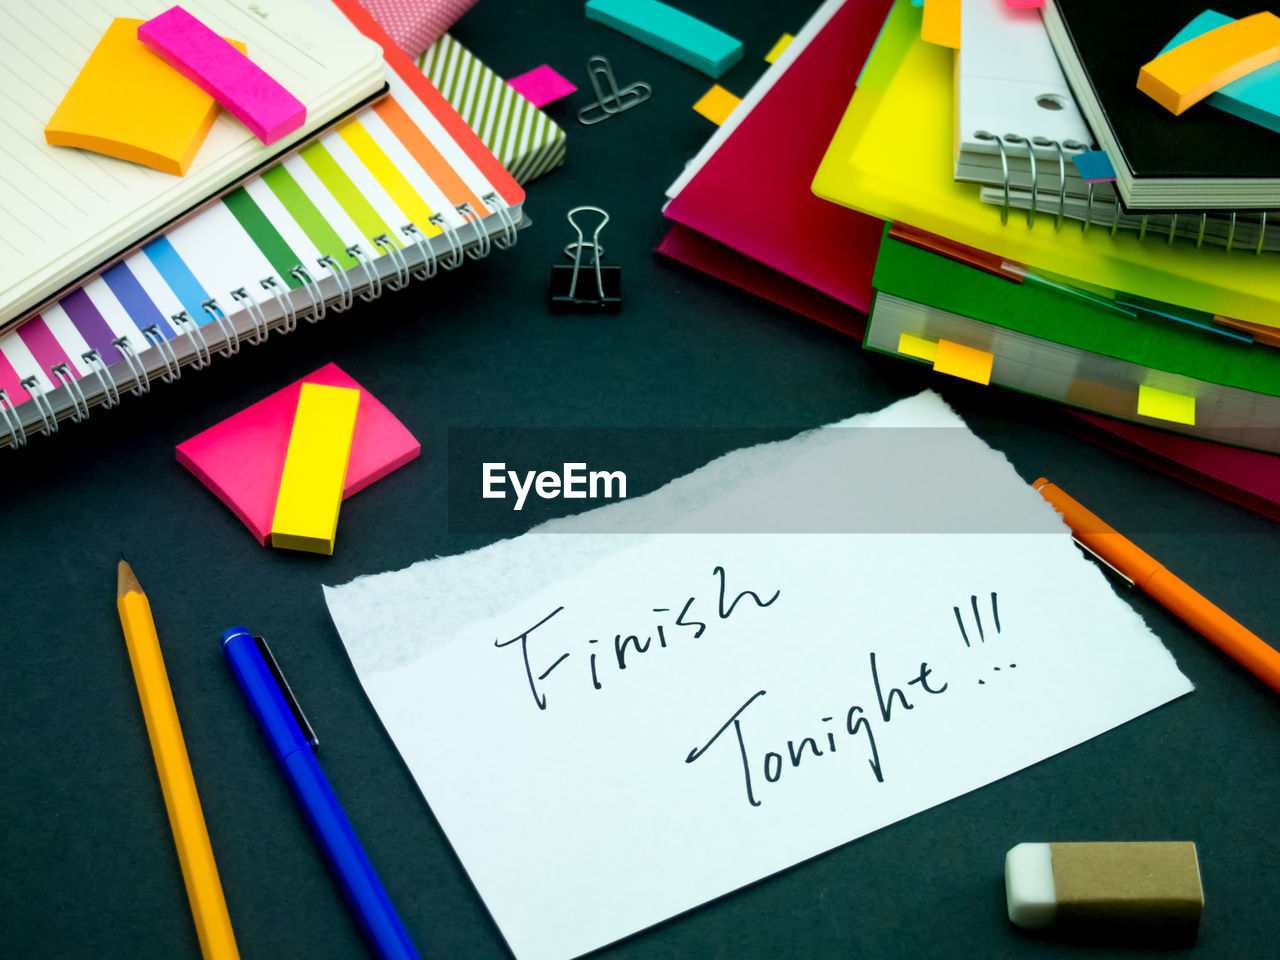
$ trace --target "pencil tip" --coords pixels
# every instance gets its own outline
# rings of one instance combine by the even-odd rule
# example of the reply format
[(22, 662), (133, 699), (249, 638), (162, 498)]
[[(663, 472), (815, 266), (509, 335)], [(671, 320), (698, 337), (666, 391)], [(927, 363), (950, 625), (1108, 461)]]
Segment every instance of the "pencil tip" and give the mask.
[(131, 591), (143, 594), (142, 589), (129, 564), (121, 553), (118, 565), (117, 598), (122, 597)]

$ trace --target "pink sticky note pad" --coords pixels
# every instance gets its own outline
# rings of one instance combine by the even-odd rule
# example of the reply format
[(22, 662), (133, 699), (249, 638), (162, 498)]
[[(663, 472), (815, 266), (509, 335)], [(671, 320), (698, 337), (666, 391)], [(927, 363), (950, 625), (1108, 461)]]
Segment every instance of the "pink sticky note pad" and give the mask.
[(548, 103), (568, 95), (576, 91), (577, 87), (548, 65), (542, 65), (526, 73), (508, 80), (508, 84), (536, 107), (541, 107)]
[(1007, 6), (1011, 8), (1036, 8), (1045, 6), (1045, 0), (1005, 0)]
[(361, 390), (343, 494), (343, 500), (420, 455), (420, 444), (390, 411), (334, 364), (329, 364), (178, 445), (176, 458), (224, 502), (264, 546), (268, 541), (286, 452), (303, 382)]
[(180, 6), (176, 6), (138, 26), (138, 39), (240, 120), (264, 143), (269, 144), (303, 125), (306, 118), (306, 107), (257, 65), (203, 23)]

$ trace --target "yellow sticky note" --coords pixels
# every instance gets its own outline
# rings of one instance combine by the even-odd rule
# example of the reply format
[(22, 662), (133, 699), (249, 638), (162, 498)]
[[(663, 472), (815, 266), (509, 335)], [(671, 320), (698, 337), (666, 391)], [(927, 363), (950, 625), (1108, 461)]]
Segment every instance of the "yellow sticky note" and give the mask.
[(900, 333), (898, 344), (898, 352), (905, 355), (915, 357), (932, 363), (935, 359), (938, 347), (937, 343), (906, 333)]
[(1176, 115), (1198, 102), (1232, 81), (1280, 59), (1280, 17), (1264, 11), (1228, 23), (1200, 35), (1175, 47), (1141, 67), (1136, 88)]
[(694, 110), (719, 126), (725, 121), (740, 102), (739, 98), (717, 84), (711, 87), (693, 106)]
[[(216, 117), (219, 107), (215, 100), (137, 40), (137, 28), (144, 20), (118, 17), (111, 23), (45, 127), (45, 139), (50, 145), (80, 148), (134, 162), (179, 176), (187, 172)], [(247, 52), (243, 42), (230, 41), (240, 52)]]
[(1136, 414), (1157, 419), (1188, 425), (1195, 425), (1195, 397), (1144, 385), (1139, 385)]
[(961, 47), (961, 0), (925, 0), (922, 15), (921, 38), (927, 42), (956, 49)]
[(332, 555), (337, 523), (360, 396), (360, 390), (304, 382), (299, 398), (282, 472), (270, 537), (272, 546)]
[(976, 382), (985, 385), (989, 385), (994, 357), (991, 353), (959, 344), (941, 338), (937, 344), (933, 367), (935, 371)]
[(764, 59), (767, 63), (774, 63), (787, 48), (794, 38), (794, 36), (788, 33), (784, 33), (775, 43), (765, 56)]

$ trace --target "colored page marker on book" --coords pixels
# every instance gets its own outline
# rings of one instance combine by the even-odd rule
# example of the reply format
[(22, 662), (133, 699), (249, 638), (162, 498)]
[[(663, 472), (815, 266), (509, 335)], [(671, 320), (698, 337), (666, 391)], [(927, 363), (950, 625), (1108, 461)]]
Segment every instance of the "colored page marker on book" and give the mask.
[(1233, 81), (1280, 59), (1280, 19), (1270, 12), (1260, 12), (1210, 30), (1159, 55), (1140, 69), (1136, 88), (1176, 115)]
[[(1258, 69), (1224, 86), (1210, 95), (1205, 102), (1209, 105), (1280, 133), (1280, 63), (1274, 63)], [(1196, 17), (1176, 35), (1161, 52), (1162, 54), (1209, 31), (1231, 22), (1233, 18), (1208, 9)]]
[(303, 126), (306, 118), (306, 107), (250, 59), (181, 7), (176, 6), (137, 27), (139, 40), (212, 97), (247, 126), (263, 143), (268, 144)]
[(1105, 151), (1095, 150), (1073, 155), (1072, 160), (1080, 175), (1086, 183), (1092, 184), (1116, 180), (1116, 173)]
[(516, 77), (507, 80), (508, 85), (536, 107), (541, 107), (546, 104), (562, 98), (576, 91), (577, 87), (551, 67), (544, 64)]
[(784, 32), (765, 55), (764, 60), (768, 63), (774, 63), (787, 48), (794, 39), (794, 36)]
[(361, 391), (306, 382), (301, 389), (282, 472), (271, 531), (271, 546), (326, 554), (333, 553), (336, 528)]
[(1140, 415), (1175, 423), (1195, 426), (1195, 397), (1142, 384), (1139, 386), (1136, 413)]
[(717, 84), (706, 91), (703, 95), (693, 106), (694, 110), (717, 125), (721, 125), (726, 120), (742, 100)]
[(898, 349), (899, 353), (932, 363), (936, 360), (938, 349), (938, 343), (904, 332), (899, 334)]
[(956, 49), (961, 47), (961, 0), (925, 0), (921, 28), (921, 38), (927, 42)]
[(587, 18), (605, 25), (697, 69), (713, 78), (719, 77), (742, 58), (743, 48), (741, 41), (682, 11), (657, 0), (587, 0), (584, 11)]
[(963, 345), (944, 339), (939, 339), (932, 365), (935, 371), (986, 385), (990, 383), (994, 357), (992, 353)]
[[(43, 130), (48, 144), (84, 149), (136, 163), (178, 176), (185, 175), (215, 120), (219, 107), (213, 98), (140, 43), (136, 32), (144, 20), (129, 18), (115, 18), (105, 32)], [(243, 53), (245, 44), (230, 39), (230, 43)]]
[(1041, 8), (1045, 6), (1045, 0), (1005, 0), (1007, 8)]

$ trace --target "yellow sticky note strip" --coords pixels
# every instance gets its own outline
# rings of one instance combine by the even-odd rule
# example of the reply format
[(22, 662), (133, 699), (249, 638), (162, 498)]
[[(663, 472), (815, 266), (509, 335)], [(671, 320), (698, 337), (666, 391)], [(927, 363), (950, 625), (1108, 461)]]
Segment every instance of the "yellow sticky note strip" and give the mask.
[(1232, 81), (1280, 59), (1280, 17), (1265, 11), (1220, 26), (1173, 48), (1141, 67), (1136, 88), (1176, 115), (1198, 102)]
[(734, 95), (716, 83), (692, 106), (694, 110), (719, 126), (725, 121), (740, 102), (740, 98)]
[(795, 37), (788, 33), (783, 33), (764, 57), (765, 62), (773, 64), (779, 58)]
[(1136, 414), (1157, 419), (1188, 425), (1195, 425), (1195, 397), (1144, 385), (1139, 385)]
[(902, 354), (924, 360), (931, 363), (935, 360), (938, 348), (938, 343), (906, 333), (899, 333), (898, 352)]
[(959, 50), (961, 44), (961, 0), (925, 0), (922, 15), (921, 38), (927, 42)]
[(282, 471), (270, 537), (272, 546), (332, 555), (338, 518), (360, 396), (359, 390), (313, 383), (303, 383)]
[(940, 338), (937, 344), (933, 367), (935, 371), (976, 382), (985, 385), (989, 385), (994, 357), (991, 353)]
[[(44, 129), (45, 139), (50, 145), (81, 148), (136, 163), (179, 176), (187, 172), (216, 117), (219, 107), (213, 98), (146, 47), (136, 38), (141, 19), (117, 18), (110, 24)], [(239, 51), (247, 52), (243, 42), (230, 41)]]

